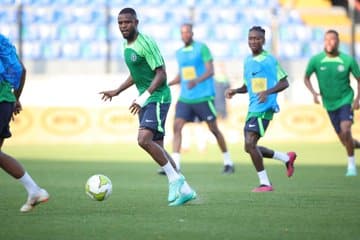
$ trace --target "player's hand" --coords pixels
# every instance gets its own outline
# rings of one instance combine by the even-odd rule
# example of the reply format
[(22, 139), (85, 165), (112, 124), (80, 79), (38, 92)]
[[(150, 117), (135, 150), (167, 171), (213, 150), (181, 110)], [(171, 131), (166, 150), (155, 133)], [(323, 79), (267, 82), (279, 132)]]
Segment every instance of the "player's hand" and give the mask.
[(319, 104), (320, 104), (320, 102), (319, 98), (320, 94), (318, 93), (314, 93), (313, 96), (314, 103)]
[(263, 92), (260, 92), (257, 94), (259, 102), (262, 103), (266, 101), (268, 93), (267, 95), (266, 91), (261, 91)]
[(19, 100), (17, 100), (14, 104), (14, 108), (13, 113), (12, 120), (14, 120), (14, 116), (18, 114), (22, 111), (22, 106)]
[(229, 99), (231, 99), (236, 93), (236, 89), (229, 89), (231, 88), (225, 90), (225, 97)]
[(359, 101), (355, 100), (353, 103), (353, 110), (358, 110), (360, 107)]
[(111, 98), (118, 95), (118, 94), (117, 90), (111, 90), (107, 91), (103, 91), (98, 94), (102, 94), (101, 100), (102, 99), (103, 101), (107, 101), (107, 100), (111, 101), (113, 99)]
[(188, 89), (190, 89), (194, 88), (197, 84), (198, 83), (194, 80), (190, 80), (192, 81), (189, 81), (187, 85)]
[(134, 101), (129, 108), (129, 109), (131, 113), (131, 114), (135, 115), (135, 114), (139, 113), (140, 109), (141, 111), (141, 106), (136, 103), (135, 104), (135, 99)]

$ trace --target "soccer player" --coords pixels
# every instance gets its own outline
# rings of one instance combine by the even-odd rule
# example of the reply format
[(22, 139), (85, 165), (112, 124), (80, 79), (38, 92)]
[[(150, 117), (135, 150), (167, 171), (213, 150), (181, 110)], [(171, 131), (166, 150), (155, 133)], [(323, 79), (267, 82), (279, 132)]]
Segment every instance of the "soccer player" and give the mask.
[(103, 101), (110, 100), (134, 84), (139, 92), (139, 96), (134, 100), (129, 109), (132, 114), (138, 114), (139, 118), (138, 143), (161, 167), (167, 175), (169, 183), (169, 194), (168, 196), (169, 206), (178, 206), (196, 198), (196, 193), (188, 184), (183, 176), (176, 171), (175, 165), (170, 156), (163, 147), (163, 143), (166, 118), (171, 100), (171, 93), (166, 81), (165, 63), (157, 45), (152, 38), (139, 32), (137, 15), (134, 9), (130, 8), (124, 8), (119, 12), (118, 19), (118, 25), (123, 37), (126, 41), (124, 44), (124, 58), (130, 73), (129, 77), (115, 90), (105, 91), (101, 92)]
[(13, 45), (6, 37), (0, 34), (0, 167), (10, 175), (21, 182), (25, 188), (28, 194), (27, 202), (20, 208), (20, 212), (28, 212), (34, 208), (38, 203), (46, 202), (49, 198), (48, 192), (44, 189), (40, 188), (37, 184), (18, 161), (12, 157), (4, 153), (1, 149), (4, 143), (5, 138), (11, 137), (11, 134), (9, 126), (11, 120), (15, 115), (19, 114), (22, 109), (20, 98), (26, 77), (26, 71), (22, 63), (17, 56), (15, 47)]
[(229, 174), (234, 173), (234, 166), (227, 148), (226, 142), (222, 133), (219, 129), (217, 123), (217, 116), (214, 103), (215, 90), (213, 58), (209, 49), (206, 44), (193, 40), (193, 32), (191, 24), (183, 24), (181, 27), (181, 36), (184, 46), (177, 51), (176, 56), (179, 68), (179, 72), (173, 80), (168, 85), (180, 84), (180, 95), (176, 105), (175, 116), (173, 127), (174, 136), (173, 141), (173, 151), (172, 156), (176, 164), (178, 170), (180, 170), (180, 154), (182, 139), (182, 129), (187, 122), (192, 122), (197, 119), (206, 122), (211, 132), (215, 137), (223, 155), (224, 168), (222, 173)]
[[(357, 172), (354, 153), (354, 149), (360, 147), (360, 142), (352, 137), (351, 127), (353, 122), (353, 110), (359, 109), (360, 91), (360, 74), (359, 67), (355, 59), (348, 55), (339, 51), (339, 34), (334, 30), (329, 30), (325, 33), (324, 42), (324, 51), (312, 57), (307, 66), (304, 81), (305, 84), (313, 96), (313, 99), (316, 104), (320, 104), (319, 96), (321, 96), (323, 105), (327, 112), (334, 129), (337, 134), (340, 141), (346, 150), (348, 158), (348, 163), (346, 176), (356, 176)], [(350, 83), (350, 74), (351, 72), (357, 81), (357, 94), (354, 100), (354, 92)], [(320, 93), (316, 92), (313, 87), (310, 78), (314, 72), (318, 82)]]
[(287, 79), (287, 74), (272, 55), (263, 49), (265, 41), (265, 30), (259, 26), (254, 26), (249, 30), (248, 37), (248, 44), (251, 50), (252, 54), (245, 59), (244, 64), (244, 84), (239, 88), (226, 90), (226, 97), (230, 98), (237, 93), (248, 93), (249, 97), (249, 103), (248, 112), (244, 129), (245, 145), (245, 150), (250, 156), (259, 177), (260, 185), (252, 190), (254, 192), (264, 192), (273, 191), (273, 188), (263, 164), (263, 158), (273, 158), (282, 161), (285, 165), (287, 169), (287, 176), (290, 177), (294, 174), (294, 162), (297, 156), (295, 152), (281, 153), (258, 145), (259, 139), (264, 136), (266, 130), (275, 113), (279, 111), (279, 107), (277, 101), (277, 94), (285, 89), (289, 86)]

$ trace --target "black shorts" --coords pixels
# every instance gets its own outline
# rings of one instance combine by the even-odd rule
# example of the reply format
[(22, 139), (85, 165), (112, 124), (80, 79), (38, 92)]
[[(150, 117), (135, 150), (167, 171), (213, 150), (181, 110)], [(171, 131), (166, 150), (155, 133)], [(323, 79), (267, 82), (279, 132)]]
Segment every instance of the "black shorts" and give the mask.
[(345, 105), (336, 110), (332, 111), (328, 111), (328, 114), (331, 121), (332, 125), (337, 133), (340, 133), (341, 129), (340, 124), (342, 121), (349, 121), (353, 122), (353, 118), (354, 114), (352, 108), (350, 104), (346, 104), (348, 105)]
[(14, 109), (14, 103), (10, 102), (0, 102), (0, 138), (2, 139), (11, 137), (10, 126), (9, 126)]
[(175, 118), (180, 118), (185, 120), (188, 122), (192, 122), (196, 120), (210, 122), (215, 120), (217, 115), (215, 108), (214, 101), (212, 100), (208, 100), (210, 101), (206, 101), (198, 103), (186, 103), (179, 101), (177, 102), (176, 107), (175, 114)]
[(258, 133), (260, 137), (263, 137), (268, 126), (270, 122), (270, 120), (261, 118), (259, 117), (250, 117), (246, 122), (244, 128), (244, 132), (254, 132)]
[(167, 115), (170, 105), (170, 103), (162, 103), (152, 102), (141, 108), (141, 109), (139, 113), (139, 120), (140, 128), (144, 128), (148, 129), (152, 131), (154, 135), (153, 137), (153, 141), (163, 140), (165, 135), (165, 124)]

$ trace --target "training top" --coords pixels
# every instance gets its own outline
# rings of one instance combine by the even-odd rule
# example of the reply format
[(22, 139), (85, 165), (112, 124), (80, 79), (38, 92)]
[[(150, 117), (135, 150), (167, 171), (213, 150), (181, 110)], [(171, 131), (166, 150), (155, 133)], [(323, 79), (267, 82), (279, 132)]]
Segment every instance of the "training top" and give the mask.
[(0, 35), (0, 102), (15, 102), (16, 99), (13, 93), (13, 89), (18, 89), (23, 69), (21, 64), (17, 57), (16, 50), (13, 44), (9, 41), (10, 40), (1, 34)]
[(350, 81), (350, 73), (352, 73), (355, 78), (360, 78), (360, 72), (359, 67), (357, 63), (354, 58), (349, 55), (340, 52), (337, 57), (328, 57), (325, 52), (321, 52), (311, 58), (307, 66), (305, 75), (309, 77), (315, 72), (318, 82), (320, 92), (322, 99), (323, 104), (326, 110), (331, 111), (338, 109), (342, 106), (348, 104), (352, 104), (354, 96), (354, 92), (351, 86)]
[(277, 101), (277, 93), (271, 94), (267, 96), (267, 100), (261, 104), (258, 100), (258, 93), (274, 87), (278, 82), (280, 80), (287, 77), (287, 74), (272, 55), (266, 51), (263, 51), (262, 53), (256, 56), (250, 55), (245, 59), (244, 64), (244, 82), (247, 87), (249, 98), (249, 113), (253, 113), (255, 116), (261, 113), (269, 112), (272, 113), (279, 111), (279, 107)]
[(190, 103), (196, 103), (208, 100), (213, 99), (215, 95), (214, 78), (210, 77), (207, 79), (199, 83), (191, 89), (188, 89), (188, 82), (193, 80), (202, 75), (206, 72), (206, 63), (214, 59), (213, 58), (209, 49), (206, 44), (200, 42), (194, 41), (191, 45), (180, 48), (176, 53), (176, 58), (178, 63), (180, 78), (180, 92), (179, 101)]
[[(130, 44), (124, 43), (124, 55), (125, 61), (138, 91), (140, 95), (147, 90), (151, 84), (156, 74), (155, 69), (162, 66), (166, 67), (165, 66), (164, 60), (157, 45), (154, 40), (154, 39), (146, 35), (139, 33), (135, 41)], [(151, 95), (148, 99), (145, 104), (150, 102), (171, 103), (171, 93), (166, 81), (164, 81)]]

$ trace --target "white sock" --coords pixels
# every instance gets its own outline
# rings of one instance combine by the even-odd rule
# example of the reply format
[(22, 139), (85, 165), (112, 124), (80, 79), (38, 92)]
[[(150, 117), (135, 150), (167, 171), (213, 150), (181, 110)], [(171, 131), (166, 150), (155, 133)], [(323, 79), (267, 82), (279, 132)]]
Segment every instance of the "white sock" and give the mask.
[(260, 184), (261, 185), (265, 185), (270, 186), (271, 184), (268, 177), (265, 168), (263, 171), (257, 172), (259, 178)]
[(165, 172), (168, 178), (169, 182), (171, 182), (180, 178), (180, 176), (177, 172), (173, 167), (170, 162), (168, 162), (163, 166), (162, 167), (162, 168)]
[(356, 168), (355, 160), (355, 156), (349, 156), (348, 159), (348, 169), (352, 169)]
[(289, 159), (289, 156), (285, 153), (274, 151), (274, 154), (273, 159), (279, 160), (285, 163), (289, 161), (290, 157)]
[(233, 163), (230, 156), (229, 152), (225, 152), (223, 153), (224, 165), (228, 165), (233, 166)]
[(40, 189), (40, 188), (26, 171), (25, 173), (19, 180), (23, 185), (28, 193), (29, 196), (33, 195), (39, 191)]
[(171, 156), (174, 161), (176, 165), (177, 170), (179, 171), (180, 169), (180, 162), (181, 156), (179, 152), (173, 152)]

